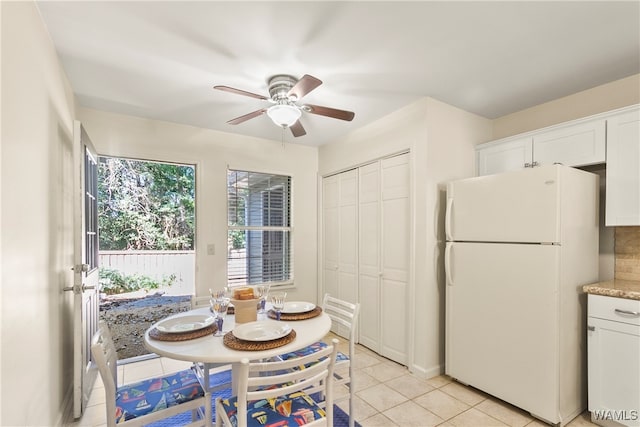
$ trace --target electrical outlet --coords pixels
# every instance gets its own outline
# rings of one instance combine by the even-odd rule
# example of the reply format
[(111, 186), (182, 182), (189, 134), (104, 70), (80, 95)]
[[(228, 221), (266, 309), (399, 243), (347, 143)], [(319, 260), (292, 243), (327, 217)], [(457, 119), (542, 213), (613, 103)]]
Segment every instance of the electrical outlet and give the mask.
[(208, 245), (207, 246), (207, 254), (210, 255), (215, 255), (215, 246), (214, 244), (210, 244)]

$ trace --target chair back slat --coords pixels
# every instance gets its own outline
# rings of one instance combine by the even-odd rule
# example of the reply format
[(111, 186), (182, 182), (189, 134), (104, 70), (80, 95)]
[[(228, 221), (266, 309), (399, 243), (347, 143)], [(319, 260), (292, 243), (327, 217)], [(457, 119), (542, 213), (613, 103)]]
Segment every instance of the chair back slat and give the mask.
[(334, 324), (338, 324), (346, 328), (348, 332), (350, 345), (355, 341), (357, 325), (357, 320), (360, 304), (358, 303), (352, 303), (332, 297), (328, 293), (324, 295), (323, 306), (323, 311), (329, 315)]
[(305, 375), (304, 381), (294, 382), (281, 382), (277, 380), (278, 387), (276, 388), (263, 389), (247, 392), (247, 400), (250, 401), (273, 398), (293, 393), (312, 386), (324, 380), (328, 377), (327, 370), (323, 370), (312, 376)]
[[(319, 362), (313, 363), (308, 366), (302, 363), (296, 366), (297, 369), (289, 369), (285, 371), (280, 370), (266, 375), (263, 374), (259, 376), (250, 377), (248, 383), (250, 388), (264, 386), (264, 385), (285, 384), (291, 382), (297, 382), (306, 380), (311, 376), (328, 368), (327, 366), (330, 362), (328, 357)], [(301, 367), (305, 367), (305, 369), (299, 369)]]

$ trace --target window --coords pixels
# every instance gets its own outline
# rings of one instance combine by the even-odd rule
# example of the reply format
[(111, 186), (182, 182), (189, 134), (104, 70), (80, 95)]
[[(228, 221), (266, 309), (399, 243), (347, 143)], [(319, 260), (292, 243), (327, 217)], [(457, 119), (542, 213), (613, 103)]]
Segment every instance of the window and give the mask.
[(85, 262), (89, 267), (89, 272), (98, 267), (98, 232), (97, 185), (97, 165), (96, 161), (89, 151), (85, 150), (84, 188), (85, 190), (84, 198), (85, 208), (85, 231), (86, 235), (85, 240)]
[(293, 278), (291, 240), (290, 207), (291, 177), (287, 176), (234, 170), (228, 170), (228, 282), (229, 286), (252, 285), (263, 283), (277, 284), (290, 283)]

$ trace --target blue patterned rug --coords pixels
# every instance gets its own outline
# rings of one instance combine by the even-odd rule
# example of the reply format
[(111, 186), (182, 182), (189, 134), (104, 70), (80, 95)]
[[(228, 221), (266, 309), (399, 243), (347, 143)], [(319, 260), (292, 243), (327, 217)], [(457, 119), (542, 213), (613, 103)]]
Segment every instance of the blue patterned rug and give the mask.
[[(184, 425), (191, 422), (191, 412), (189, 411), (164, 419), (148, 425), (150, 427), (166, 427)], [(349, 421), (349, 417), (341, 408), (334, 404), (334, 427), (348, 427)], [(231, 371), (224, 371), (210, 376), (210, 385), (213, 386), (232, 382), (231, 381)], [(231, 388), (225, 388), (212, 393), (212, 414), (214, 425), (215, 423), (215, 402), (218, 397), (225, 398), (231, 397)], [(355, 427), (361, 427), (359, 423), (355, 422)]]

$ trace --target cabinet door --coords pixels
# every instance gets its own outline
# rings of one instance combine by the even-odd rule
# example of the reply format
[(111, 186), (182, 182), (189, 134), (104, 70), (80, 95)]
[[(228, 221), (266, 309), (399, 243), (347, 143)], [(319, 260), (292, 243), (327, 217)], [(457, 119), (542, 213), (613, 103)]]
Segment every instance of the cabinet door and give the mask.
[(380, 332), (380, 354), (402, 364), (407, 364), (407, 339), (406, 335), (408, 296), (410, 234), (409, 229), (410, 220), (409, 187), (409, 154), (388, 158), (381, 161), (381, 231), (382, 235), (381, 248), (381, 262), (382, 270), (380, 312), (381, 327)]
[(380, 275), (381, 271), (380, 258), (380, 162), (376, 162), (359, 168), (359, 268), (359, 292), (360, 308), (358, 329), (359, 333), (359, 342), (365, 346), (376, 352), (380, 352)]
[(640, 362), (640, 326), (588, 317), (588, 408), (594, 417), (613, 417), (615, 421), (627, 426), (640, 426)]
[(607, 119), (607, 150), (606, 185), (606, 226), (640, 225), (640, 110), (634, 110)]
[(477, 174), (479, 176), (499, 173), (514, 170), (521, 169), (532, 163), (532, 137), (523, 138), (487, 146), (480, 146), (476, 148)]
[(599, 119), (568, 126), (542, 133), (533, 137), (533, 159), (536, 166), (558, 163), (568, 166), (583, 166), (601, 163), (605, 162), (606, 149), (605, 136), (605, 119)]

